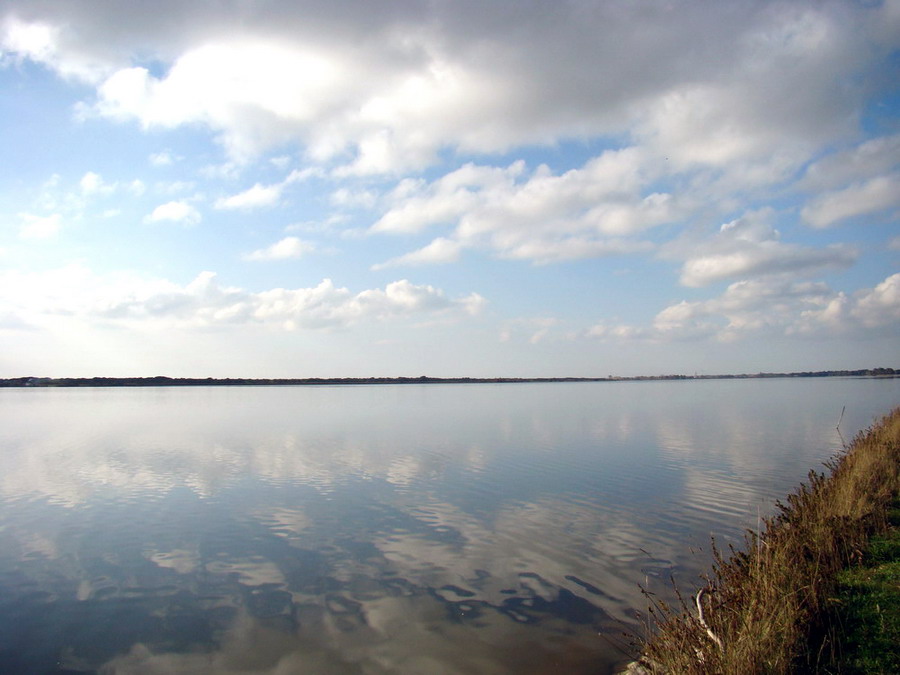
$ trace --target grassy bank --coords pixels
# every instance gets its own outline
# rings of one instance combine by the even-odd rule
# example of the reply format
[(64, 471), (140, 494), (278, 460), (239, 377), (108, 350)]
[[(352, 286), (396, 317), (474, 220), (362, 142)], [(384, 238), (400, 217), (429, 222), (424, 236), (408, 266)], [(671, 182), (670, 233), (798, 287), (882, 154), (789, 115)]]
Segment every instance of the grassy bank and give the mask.
[(778, 514), (764, 521), (760, 532), (749, 534), (743, 551), (716, 552), (713, 570), (696, 597), (684, 598), (679, 609), (655, 603), (650, 612), (659, 624), (644, 648), (641, 664), (643, 672), (660, 673), (736, 674), (761, 673), (839, 672), (854, 638), (847, 633), (848, 613), (839, 611), (842, 573), (864, 561), (873, 538), (889, 532), (889, 507), (900, 492), (900, 408), (869, 430), (859, 435), (845, 452), (828, 463), (826, 473), (811, 472), (807, 483), (778, 505)]
[(833, 623), (839, 627), (841, 636), (841, 649), (834, 672), (847, 674), (900, 673), (900, 498), (889, 512), (890, 530), (885, 534), (873, 537), (861, 563), (839, 573), (837, 594), (832, 600)]

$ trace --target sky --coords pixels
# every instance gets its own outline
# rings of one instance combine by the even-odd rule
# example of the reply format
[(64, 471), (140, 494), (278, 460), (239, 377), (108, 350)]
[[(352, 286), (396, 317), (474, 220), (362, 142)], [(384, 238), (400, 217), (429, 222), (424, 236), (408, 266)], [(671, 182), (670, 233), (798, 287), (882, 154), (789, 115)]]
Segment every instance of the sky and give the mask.
[(745, 373), (900, 366), (900, 2), (492, 0), (196, 1), (1, 0), (0, 10), (0, 376), (366, 377), (371, 376), (580, 376)]

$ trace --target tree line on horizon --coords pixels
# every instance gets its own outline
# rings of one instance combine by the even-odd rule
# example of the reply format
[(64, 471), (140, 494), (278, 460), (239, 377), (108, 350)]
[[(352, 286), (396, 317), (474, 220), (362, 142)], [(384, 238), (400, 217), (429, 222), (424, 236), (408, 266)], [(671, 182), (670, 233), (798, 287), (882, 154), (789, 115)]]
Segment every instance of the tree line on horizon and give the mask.
[(23, 377), (0, 379), (0, 387), (94, 387), (155, 386), (255, 386), (280, 385), (379, 384), (475, 383), (589, 382), (622, 381), (729, 379), (822, 377), (889, 377), (900, 376), (900, 369), (879, 367), (869, 369), (813, 371), (778, 373), (695, 375), (681, 374), (646, 376), (570, 377), (506, 377), (484, 378), (462, 377), (401, 377), (285, 378), (176, 378), (165, 376), (141, 377), (102, 377), (80, 378)]

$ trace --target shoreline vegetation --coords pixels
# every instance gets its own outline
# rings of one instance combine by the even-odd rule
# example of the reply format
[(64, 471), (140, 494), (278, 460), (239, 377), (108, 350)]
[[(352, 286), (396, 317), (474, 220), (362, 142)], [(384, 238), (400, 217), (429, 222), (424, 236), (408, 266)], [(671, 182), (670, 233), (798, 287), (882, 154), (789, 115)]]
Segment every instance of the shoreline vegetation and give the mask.
[[(744, 550), (731, 549), (727, 556), (713, 545), (714, 567), (699, 590), (690, 598), (679, 593), (680, 607), (670, 607), (645, 591), (650, 603), (648, 637), (640, 649), (641, 656), (623, 672), (635, 674), (709, 674), (893, 672), (900, 659), (900, 645), (891, 642), (900, 630), (896, 606), (892, 615), (884, 610), (886, 585), (851, 587), (857, 575), (870, 580), (875, 573), (865, 571), (879, 565), (880, 575), (893, 574), (887, 589), (895, 600), (900, 590), (900, 544), (897, 507), (900, 494), (900, 408), (895, 409), (870, 429), (859, 434), (846, 450), (826, 463), (827, 473), (810, 472), (808, 481), (777, 505), (777, 514), (764, 520), (759, 532), (748, 531)], [(882, 650), (883, 644), (891, 644), (894, 649)], [(886, 547), (885, 541), (898, 543)]]
[(450, 384), (598, 382), (696, 380), (838, 377), (900, 377), (900, 369), (878, 367), (869, 369), (849, 370), (812, 371), (782, 373), (691, 375), (676, 374), (666, 375), (623, 377), (611, 375), (607, 377), (551, 377), (517, 378), (507, 377), (485, 378), (459, 377), (371, 377), (321, 378), (174, 378), (165, 376), (143, 377), (112, 377), (66, 378), (38, 377), (31, 376), (0, 379), (0, 387), (147, 387), (206, 386), (304, 386), (329, 385), (418, 384)]

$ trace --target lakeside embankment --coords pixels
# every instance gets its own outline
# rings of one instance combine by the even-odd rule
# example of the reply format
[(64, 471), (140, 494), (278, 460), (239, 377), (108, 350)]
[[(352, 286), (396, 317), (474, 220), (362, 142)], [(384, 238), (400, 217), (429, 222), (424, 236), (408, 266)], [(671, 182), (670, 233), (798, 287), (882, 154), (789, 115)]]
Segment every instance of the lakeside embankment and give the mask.
[(786, 503), (778, 503), (778, 514), (763, 521), (760, 532), (748, 534), (745, 550), (731, 552), (729, 557), (715, 550), (715, 564), (703, 587), (679, 608), (669, 608), (651, 598), (651, 618), (658, 621), (653, 634), (643, 647), (641, 659), (629, 665), (628, 673), (741, 674), (758, 673), (842, 672), (849, 646), (847, 616), (835, 607), (842, 572), (865, 560), (872, 539), (889, 531), (889, 509), (900, 493), (900, 407), (869, 430), (858, 435), (847, 450), (826, 464), (828, 473), (809, 472), (809, 482), (787, 497)]

